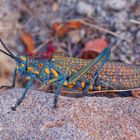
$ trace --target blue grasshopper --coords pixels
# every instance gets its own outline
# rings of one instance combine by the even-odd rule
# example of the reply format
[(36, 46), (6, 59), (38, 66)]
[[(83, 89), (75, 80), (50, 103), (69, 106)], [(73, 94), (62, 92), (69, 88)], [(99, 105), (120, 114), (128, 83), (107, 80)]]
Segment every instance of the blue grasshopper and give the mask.
[(17, 101), (15, 105), (12, 108), (12, 110), (16, 110), (17, 106), (21, 104), (25, 97), (28, 90), (36, 79), (40, 81), (44, 84), (56, 84), (58, 87), (55, 93), (54, 98), (54, 107), (56, 107), (57, 103), (58, 96), (63, 85), (64, 86), (70, 88), (75, 88), (83, 91), (83, 95), (89, 95), (90, 91), (94, 91), (96, 92), (92, 92), (94, 96), (94, 93), (106, 92), (121, 92), (132, 91), (132, 95), (136, 97), (140, 98), (139, 94), (138, 92), (133, 92), (134, 89), (134, 91), (138, 91), (140, 88), (140, 66), (136, 65), (125, 64), (121, 63), (113, 62), (108, 61), (108, 60), (110, 56), (110, 49), (108, 48), (104, 49), (95, 60), (85, 60), (74, 58), (73, 58), (58, 56), (53, 55), (51, 58), (31, 56), (27, 55), (18, 56), (14, 56), (10, 51), (0, 39), (0, 41), (3, 46), (6, 50), (7, 52), (4, 51), (0, 49), (1, 52), (7, 55), (13, 59), (14, 59), (17, 64), (13, 74), (13, 81), (11, 86), (1, 86), (0, 88), (13, 88), (15, 85), (16, 75), (17, 71), (23, 78), (27, 76), (31, 78), (30, 79), (27, 83), (25, 90), (22, 95)]

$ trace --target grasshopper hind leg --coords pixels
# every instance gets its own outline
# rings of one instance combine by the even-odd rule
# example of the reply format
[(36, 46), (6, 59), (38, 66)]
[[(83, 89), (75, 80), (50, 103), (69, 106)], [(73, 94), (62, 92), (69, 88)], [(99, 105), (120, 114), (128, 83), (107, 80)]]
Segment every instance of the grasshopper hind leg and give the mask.
[(119, 93), (120, 96), (125, 97), (132, 96), (132, 93), (129, 91), (123, 91)]
[(110, 49), (107, 49), (103, 51), (98, 57), (102, 58), (103, 59), (100, 65), (99, 66), (98, 70), (96, 71), (94, 75), (92, 80), (90, 82), (85, 88), (83, 92), (83, 96), (84, 94), (85, 96), (88, 91), (91, 85), (94, 84), (97, 78), (105, 63), (109, 60), (110, 54), (111, 54)]

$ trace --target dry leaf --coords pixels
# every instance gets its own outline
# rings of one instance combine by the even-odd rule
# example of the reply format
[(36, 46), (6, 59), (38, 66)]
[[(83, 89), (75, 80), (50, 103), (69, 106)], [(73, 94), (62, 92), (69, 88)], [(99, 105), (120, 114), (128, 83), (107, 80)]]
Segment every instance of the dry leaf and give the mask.
[(96, 58), (98, 54), (102, 52), (107, 46), (107, 43), (105, 39), (103, 38), (99, 38), (92, 40), (88, 41), (85, 45), (85, 47), (82, 52), (81, 58), (86, 59), (92, 59)]
[(79, 22), (81, 21), (74, 21), (76, 20), (68, 22), (68, 27), (72, 29), (78, 29), (83, 25)]
[(26, 32), (24, 32), (21, 37), (21, 41), (22, 41), (26, 48), (26, 52), (28, 53), (33, 51), (35, 48), (35, 42), (30, 34)]
[(53, 24), (53, 26), (54, 34), (55, 34), (59, 37), (64, 37), (64, 35), (66, 35), (70, 30), (75, 29), (79, 29), (80, 28), (82, 24), (81, 25), (80, 21), (73, 20), (75, 21), (70, 21), (66, 23), (62, 24), (64, 23), (59, 23), (57, 22)]

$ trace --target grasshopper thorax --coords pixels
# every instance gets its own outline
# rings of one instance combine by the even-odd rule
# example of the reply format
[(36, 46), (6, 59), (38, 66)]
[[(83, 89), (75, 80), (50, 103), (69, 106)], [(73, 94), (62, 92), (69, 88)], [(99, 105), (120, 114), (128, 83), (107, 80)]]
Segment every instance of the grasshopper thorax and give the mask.
[(49, 60), (39, 58), (37, 59), (38, 58), (33, 58), (27, 55), (28, 56), (20, 56), (17, 58), (21, 61), (16, 61), (17, 63), (17, 70), (22, 77), (29, 76), (27, 77), (34, 78), (40, 77), (45, 78), (43, 77), (48, 78), (50, 75), (49, 64)]

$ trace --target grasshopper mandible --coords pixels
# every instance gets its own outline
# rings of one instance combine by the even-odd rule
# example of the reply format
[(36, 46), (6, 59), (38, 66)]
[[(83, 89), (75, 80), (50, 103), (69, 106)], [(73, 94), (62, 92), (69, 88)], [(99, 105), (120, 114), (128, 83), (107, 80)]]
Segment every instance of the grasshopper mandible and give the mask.
[[(17, 65), (14, 71), (13, 76), (13, 81), (11, 86), (1, 86), (0, 88), (12, 88), (15, 86), (16, 74), (18, 71), (20, 75), (23, 78), (27, 76), (31, 78), (30, 79), (27, 83), (25, 90), (22, 95), (17, 101), (15, 105), (12, 108), (12, 110), (16, 110), (17, 106), (21, 104), (25, 97), (28, 90), (32, 85), (34, 80), (39, 80), (44, 84), (55, 84), (55, 82), (58, 86), (54, 96), (54, 107), (56, 107), (58, 98), (58, 96), (63, 85), (64, 86), (70, 88), (75, 88), (83, 91), (83, 95), (88, 95), (88, 91), (102, 92), (111, 91), (120, 92), (125, 91), (138, 90), (140, 87), (140, 66), (133, 65), (114, 62), (112, 62), (108, 61), (111, 53), (109, 48), (105, 48), (98, 56), (96, 59), (92, 60), (85, 60), (74, 58), (65, 57), (57, 56), (53, 55), (51, 59), (31, 57), (29, 55), (15, 56), (12, 53), (5, 45), (1, 39), (0, 40), (0, 41), (4, 48), (5, 48), (7, 52), (4, 51), (0, 49), (1, 52), (7, 55), (16, 61)], [(137, 94), (133, 94), (136, 95), (137, 97)]]

